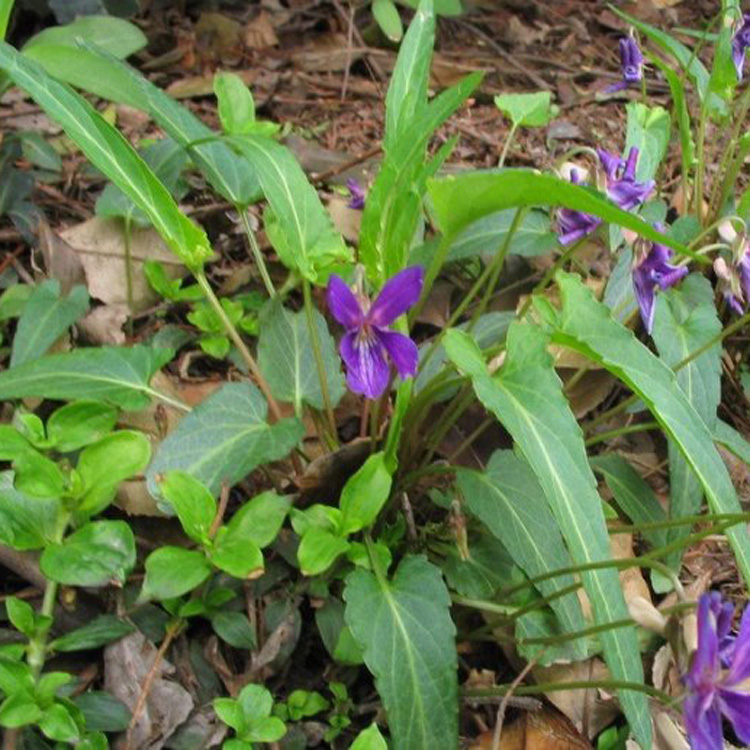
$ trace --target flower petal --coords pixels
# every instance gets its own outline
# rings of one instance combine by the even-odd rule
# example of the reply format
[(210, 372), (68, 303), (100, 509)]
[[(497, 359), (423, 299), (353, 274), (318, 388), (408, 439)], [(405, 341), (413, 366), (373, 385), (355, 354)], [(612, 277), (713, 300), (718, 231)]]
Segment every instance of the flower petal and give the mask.
[(356, 331), (349, 331), (342, 339), (340, 345), (340, 353), (347, 367), (347, 380), (349, 387), (353, 392), (364, 395), (369, 398), (377, 398), (384, 392), (388, 385), (390, 374), (390, 369), (385, 359), (383, 345), (374, 337), (363, 337)]
[(718, 644), (716, 611), (713, 604), (714, 600), (711, 592), (701, 596), (698, 604), (697, 623), (698, 646), (692, 658), (691, 666), (686, 677), (686, 684), (694, 690), (707, 684), (716, 684), (719, 670), (718, 653)]
[(723, 746), (723, 736), (721, 724), (721, 718), (718, 706), (714, 702), (706, 709), (700, 696), (696, 694), (689, 694), (685, 700), (683, 706), (683, 713), (685, 725), (688, 734), (691, 750), (721, 750)]
[(604, 149), (597, 149), (596, 152), (605, 174), (609, 180), (617, 179), (617, 174), (620, 168), (624, 166), (623, 162), (620, 156)]
[(632, 273), (633, 288), (635, 296), (646, 331), (650, 334), (653, 328), (654, 315), (655, 311), (655, 285), (651, 279), (647, 269), (642, 266), (634, 269)]
[(413, 266), (405, 269), (392, 277), (383, 287), (368, 312), (367, 317), (368, 322), (377, 327), (386, 327), (390, 324), (417, 302), (420, 296), (424, 279), (424, 269), (420, 266)]
[(721, 711), (731, 723), (736, 733), (746, 747), (750, 742), (750, 694), (720, 688), (717, 692), (719, 707)]
[(338, 275), (332, 274), (329, 279), (327, 290), (327, 300), (329, 309), (336, 320), (347, 329), (351, 329), (359, 327), (363, 324), (364, 318), (359, 302), (351, 290)]
[(416, 374), (419, 359), (417, 346), (410, 338), (402, 333), (380, 329), (375, 329), (375, 334), (380, 342), (386, 349), (398, 372), (402, 379)]
[[(730, 685), (735, 685), (750, 678), (750, 606), (746, 606), (741, 619), (739, 632), (732, 646), (732, 661), (730, 669), (727, 675), (725, 684)], [(750, 721), (750, 713), (748, 718)]]

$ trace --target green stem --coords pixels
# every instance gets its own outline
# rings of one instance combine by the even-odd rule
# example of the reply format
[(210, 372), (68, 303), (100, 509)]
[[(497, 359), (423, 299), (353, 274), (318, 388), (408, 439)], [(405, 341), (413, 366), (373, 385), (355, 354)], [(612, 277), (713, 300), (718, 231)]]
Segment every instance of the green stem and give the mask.
[(236, 205), (235, 207), (241, 218), (242, 224), (250, 246), (250, 249), (263, 282), (270, 297), (275, 297), (277, 293), (269, 274), (264, 259), (249, 221), (247, 213), (247, 208)]
[(508, 151), (511, 144), (513, 140), (518, 127), (517, 123), (513, 122), (507, 137), (499, 160), (498, 167), (503, 168)]
[(417, 303), (408, 314), (408, 323), (409, 327), (418, 316), (428, 296), (432, 286), (440, 271), (446, 259), (453, 241), (454, 234), (447, 234), (442, 236), (430, 263), (426, 273), (420, 298)]
[(655, 421), (650, 421), (643, 423), (626, 426), (600, 433), (590, 438), (585, 441), (585, 446), (589, 447), (596, 444), (618, 436), (651, 430), (660, 427), (659, 423)]
[(228, 317), (220, 301), (211, 287), (203, 270), (193, 272), (199, 285), (203, 290), (206, 297), (223, 324), (227, 334), (234, 344), (266, 399), (272, 415), (278, 422), (282, 417), (282, 413), (265, 380), (253, 356), (234, 325)]
[(705, 162), (705, 140), (707, 109), (707, 104), (703, 102), (700, 109), (698, 135), (696, 153), (697, 160), (696, 169), (695, 198), (694, 209), (701, 226), (704, 225), (703, 204), (703, 193)]
[(570, 681), (555, 683), (538, 683), (534, 685), (517, 685), (513, 684), (482, 689), (462, 689), (461, 694), (462, 698), (478, 698), (500, 696), (504, 696), (510, 693), (520, 696), (542, 694), (559, 691), (581, 689), (602, 689), (613, 692), (617, 690), (631, 690), (644, 693), (658, 699), (666, 704), (671, 703), (673, 699), (667, 693), (641, 683), (612, 680), (592, 680), (590, 681)]
[(314, 310), (310, 283), (307, 279), (303, 279), (303, 293), (307, 324), (320, 384), (324, 405), (332, 437), (335, 442), (336, 430), (336, 423), (329, 391), (318, 328), (314, 318)]
[(132, 235), (132, 223), (129, 215), (124, 218), (123, 232), (124, 246), (125, 275), (126, 287), (126, 298), (128, 310), (128, 330), (130, 335), (133, 335), (134, 294), (133, 291), (133, 273), (131, 243)]

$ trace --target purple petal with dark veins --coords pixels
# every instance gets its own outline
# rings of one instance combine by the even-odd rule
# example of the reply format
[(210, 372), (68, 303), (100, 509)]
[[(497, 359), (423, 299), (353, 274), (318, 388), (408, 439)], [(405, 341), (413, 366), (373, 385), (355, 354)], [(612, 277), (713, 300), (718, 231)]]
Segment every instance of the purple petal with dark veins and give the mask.
[(395, 275), (384, 285), (367, 314), (366, 319), (371, 325), (383, 328), (388, 326), (417, 302), (420, 296), (424, 279), (424, 270), (420, 265), (407, 268)]
[(383, 345), (373, 336), (362, 336), (356, 331), (349, 331), (342, 339), (340, 345), (340, 353), (346, 365), (347, 371), (347, 383), (352, 391), (372, 399), (378, 398), (387, 388), (390, 377), (390, 369), (385, 359)]
[(375, 328), (374, 332), (380, 342), (387, 351), (397, 370), (402, 379), (416, 374), (418, 363), (418, 350), (416, 344), (407, 336), (402, 333)]
[(557, 214), (558, 234), (558, 240), (563, 245), (568, 245), (581, 239), (592, 232), (602, 223), (599, 218), (588, 214), (571, 209), (564, 208), (559, 210)]
[(352, 291), (338, 275), (332, 274), (329, 279), (327, 290), (327, 303), (333, 317), (342, 325), (349, 330), (356, 328), (362, 325), (364, 321), (364, 316), (359, 303)]
[(617, 179), (618, 172), (624, 165), (624, 163), (620, 156), (604, 149), (596, 149), (597, 155), (606, 175), (609, 181)]
[(693, 657), (690, 669), (686, 677), (686, 682), (691, 689), (697, 691), (709, 684), (716, 684), (719, 669), (718, 654), (717, 622), (715, 612), (712, 607), (712, 598), (710, 594), (704, 594), (700, 599), (698, 604), (697, 623), (698, 645)]

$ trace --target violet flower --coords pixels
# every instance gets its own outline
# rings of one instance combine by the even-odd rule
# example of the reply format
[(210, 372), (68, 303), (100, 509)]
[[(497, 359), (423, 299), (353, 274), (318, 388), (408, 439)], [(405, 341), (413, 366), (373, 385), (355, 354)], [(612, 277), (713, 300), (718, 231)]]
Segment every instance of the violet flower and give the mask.
[(698, 606), (698, 646), (693, 656), (690, 668), (684, 679), (688, 693), (683, 705), (683, 713), (691, 750), (720, 750), (724, 747), (722, 725), (722, 714), (729, 720), (740, 740), (746, 745), (750, 744), (750, 693), (736, 689), (750, 677), (750, 607), (746, 607), (741, 620), (739, 634), (731, 641), (727, 641), (733, 610), (732, 605), (722, 604), (720, 595), (714, 592), (701, 596)]
[(605, 187), (608, 197), (621, 208), (628, 211), (632, 210), (642, 204), (653, 190), (655, 186), (655, 181), (640, 182), (636, 181), (635, 172), (640, 150), (633, 145), (628, 154), (627, 160), (603, 149), (597, 149), (597, 153), (605, 175)]
[(357, 210), (361, 210), (364, 209), (366, 192), (365, 190), (356, 179), (351, 178), (347, 180), (346, 185), (350, 193), (350, 199), (346, 207)]
[(612, 93), (623, 90), (634, 84), (641, 82), (643, 75), (643, 55), (634, 37), (630, 35), (619, 40), (620, 51), (622, 80), (609, 86), (605, 90), (606, 93)]
[(717, 257), (714, 262), (714, 270), (719, 280), (719, 287), (727, 303), (732, 310), (739, 315), (743, 314), (746, 305), (750, 303), (750, 242), (746, 230), (738, 233), (730, 221), (723, 221), (719, 226), (719, 235), (732, 247), (732, 261), (730, 265), (721, 257)]
[[(563, 245), (568, 245), (581, 239), (595, 230), (602, 222), (602, 220), (592, 215), (572, 209), (566, 208), (562, 208), (557, 213), (558, 236), (559, 242)], [(577, 185), (582, 183), (577, 169), (572, 169), (570, 173), (570, 182)]]
[(677, 267), (668, 262), (673, 252), (666, 246), (655, 242), (646, 241), (639, 238), (634, 245), (634, 261), (632, 269), (633, 288), (640, 312), (646, 331), (651, 334), (653, 327), (655, 308), (655, 297), (657, 288), (665, 290), (679, 282), (688, 272), (687, 267)]
[(390, 379), (389, 356), (402, 378), (415, 375), (418, 363), (418, 351), (415, 343), (406, 335), (387, 329), (392, 323), (418, 301), (421, 293), (425, 272), (421, 266), (413, 266), (398, 273), (385, 284), (372, 304), (363, 293), (356, 296), (338, 275), (330, 275), (327, 293), (328, 306), (334, 318), (348, 330), (340, 342), (340, 353), (346, 365), (348, 386), (352, 391), (373, 399), (379, 397), (387, 388)]
[(743, 75), (746, 49), (750, 46), (750, 14), (744, 14), (742, 21), (739, 25), (732, 39), (732, 57), (736, 68), (738, 79), (742, 81)]

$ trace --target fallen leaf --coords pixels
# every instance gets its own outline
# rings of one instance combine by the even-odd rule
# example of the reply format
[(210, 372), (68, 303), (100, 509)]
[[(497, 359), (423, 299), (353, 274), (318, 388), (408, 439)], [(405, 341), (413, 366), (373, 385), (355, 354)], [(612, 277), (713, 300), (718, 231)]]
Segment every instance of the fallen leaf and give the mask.
[[(95, 217), (62, 231), (59, 236), (75, 252), (84, 270), (86, 282), (90, 295), (109, 305), (128, 305), (127, 292), (125, 251), (125, 237), (121, 220)], [(158, 301), (159, 297), (150, 287), (143, 272), (143, 263), (147, 260), (157, 260), (164, 264), (168, 274), (173, 278), (185, 275), (186, 271), (174, 254), (170, 251), (158, 233), (152, 228), (143, 229), (133, 228), (130, 235), (130, 250), (132, 262), (132, 280), (133, 312), (144, 310)]]
[[(166, 88), (166, 92), (171, 96), (177, 99), (182, 99), (207, 96), (212, 96), (214, 92), (213, 83), (214, 75), (213, 70), (204, 74), (189, 76), (184, 76), (176, 80)], [(257, 72), (250, 70), (233, 70), (232, 72), (237, 75), (249, 86), (253, 84), (257, 78)]]
[(291, 53), (291, 60), (295, 67), (308, 72), (339, 72), (345, 70), (347, 66), (362, 58), (362, 53), (348, 48), (347, 37), (340, 33), (334, 33), (321, 38), (317, 38), (310, 44)]
[(219, 12), (202, 12), (195, 26), (196, 52), (200, 57), (202, 63), (208, 63), (219, 64), (226, 67), (235, 65), (242, 58), (242, 27), (237, 21)]
[[(163, 747), (176, 728), (186, 720), (195, 704), (187, 690), (177, 683), (166, 678), (176, 670), (165, 658), (158, 666), (142, 712), (132, 734), (131, 746), (143, 750), (157, 750)], [(123, 702), (133, 711), (141, 694), (142, 686), (155, 660), (157, 649), (137, 630), (104, 648), (104, 689)]]
[(68, 294), (73, 287), (78, 284), (86, 285), (86, 278), (84, 269), (78, 254), (61, 236), (52, 230), (46, 221), (42, 219), (39, 224), (39, 246), (47, 276), (58, 280), (63, 294)]
[[(599, 370), (595, 371), (588, 371), (569, 389), (565, 388), (572, 409), (577, 419), (580, 419), (596, 408), (605, 400), (617, 383), (616, 379), (607, 370)], [(560, 373), (564, 383), (572, 377), (577, 371), (568, 370)]]
[(329, 201), (327, 207), (336, 231), (342, 234), (346, 240), (353, 243), (358, 240), (362, 216), (362, 212), (348, 207), (348, 200), (338, 196), (333, 196)]
[(259, 14), (245, 25), (243, 38), (246, 47), (260, 50), (278, 45), (279, 41), (274, 28), (270, 14), (266, 10), (261, 10)]
[(127, 307), (123, 305), (102, 305), (95, 308), (76, 324), (80, 334), (89, 343), (95, 345), (111, 345), (120, 346), (126, 344), (126, 338), (123, 328), (129, 317)]

